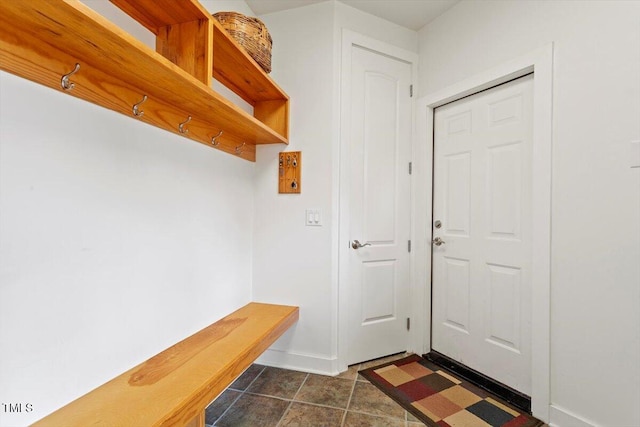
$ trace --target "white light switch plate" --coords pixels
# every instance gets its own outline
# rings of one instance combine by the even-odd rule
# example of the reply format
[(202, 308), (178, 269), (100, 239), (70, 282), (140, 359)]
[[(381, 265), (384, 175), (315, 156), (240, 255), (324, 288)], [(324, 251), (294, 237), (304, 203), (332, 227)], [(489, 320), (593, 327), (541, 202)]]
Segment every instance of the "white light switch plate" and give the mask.
[(305, 214), (305, 222), (306, 226), (322, 226), (322, 219), (321, 210), (319, 209), (306, 209)]
[(631, 162), (631, 168), (640, 168), (640, 140), (633, 140), (632, 142), (631, 140), (630, 156)]

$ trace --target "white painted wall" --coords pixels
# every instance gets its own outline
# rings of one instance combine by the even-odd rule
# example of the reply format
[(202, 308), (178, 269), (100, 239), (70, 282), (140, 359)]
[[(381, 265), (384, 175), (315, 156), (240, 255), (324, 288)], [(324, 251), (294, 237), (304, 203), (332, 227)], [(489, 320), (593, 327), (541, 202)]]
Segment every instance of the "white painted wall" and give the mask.
[(558, 426), (586, 425), (634, 426), (640, 423), (640, 286), (640, 169), (631, 169), (631, 140), (640, 140), (640, 2), (548, 1), (463, 1), (420, 31), (420, 93), (426, 95), (552, 42), (554, 46), (554, 61), (552, 225), (551, 326), (551, 422)]
[[(333, 6), (331, 1), (310, 6), (262, 16), (273, 38), (272, 76), (291, 98), (289, 146), (270, 146), (258, 147), (254, 189), (256, 215), (254, 219), (253, 295), (258, 301), (287, 303), (300, 306), (300, 321), (263, 356), (262, 362), (321, 371), (331, 370), (333, 323), (332, 309), (335, 298), (332, 286), (332, 192), (333, 168), (332, 153), (333, 135), (331, 117), (334, 85), (333, 72), (334, 68), (332, 36), (333, 26)], [(278, 155), (279, 151), (302, 151), (302, 178), (300, 195), (278, 194)], [(322, 209), (323, 227), (305, 227), (305, 208)]]
[(17, 426), (29, 424), (227, 314), (251, 300), (251, 274), (254, 164), (3, 72), (0, 76), (0, 403), (31, 403), (34, 411), (20, 414), (7, 413), (0, 406), (0, 426)]
[[(335, 25), (336, 35), (340, 35), (343, 29), (354, 31), (363, 35), (401, 48), (413, 52), (418, 52), (418, 39), (417, 32), (408, 29), (391, 22), (369, 14), (337, 1), (335, 4)], [(341, 40), (337, 40), (337, 48), (339, 51)]]
[[(338, 237), (339, 116), (340, 104), (339, 92), (341, 33), (343, 28), (357, 31), (413, 51), (417, 50), (417, 33), (334, 1), (261, 16), (274, 39), (272, 76), (291, 97), (291, 115), (290, 146), (259, 147), (255, 179), (255, 205), (253, 279), (253, 294), (257, 300), (300, 305), (300, 322), (259, 359), (263, 363), (325, 373), (337, 373), (339, 367), (337, 358), (338, 280)], [(302, 195), (281, 195), (277, 193), (278, 151), (302, 151)], [(323, 227), (306, 227), (304, 221), (305, 208), (322, 209)]]

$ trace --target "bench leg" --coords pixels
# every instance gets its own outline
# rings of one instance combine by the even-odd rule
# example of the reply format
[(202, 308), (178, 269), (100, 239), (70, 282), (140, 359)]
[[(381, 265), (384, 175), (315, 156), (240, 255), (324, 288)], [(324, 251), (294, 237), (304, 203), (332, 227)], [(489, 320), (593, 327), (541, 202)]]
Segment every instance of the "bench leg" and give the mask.
[(204, 427), (205, 425), (205, 413), (203, 412), (197, 416), (190, 421), (190, 422), (185, 425), (185, 427)]

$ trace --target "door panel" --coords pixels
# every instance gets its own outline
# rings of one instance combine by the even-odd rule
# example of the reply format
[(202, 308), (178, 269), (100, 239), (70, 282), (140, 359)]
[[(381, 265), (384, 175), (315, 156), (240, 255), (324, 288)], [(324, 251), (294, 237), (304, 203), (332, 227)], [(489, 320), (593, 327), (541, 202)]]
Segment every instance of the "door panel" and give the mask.
[(362, 160), (364, 164), (363, 176), (364, 201), (363, 220), (363, 238), (370, 242), (394, 244), (397, 237), (395, 230), (396, 222), (395, 217), (397, 193), (395, 176), (397, 172), (395, 159), (399, 141), (396, 134), (399, 120), (398, 113), (400, 100), (398, 96), (400, 81), (395, 76), (387, 75), (371, 71), (364, 71), (364, 134)]
[(492, 238), (504, 238), (519, 239), (520, 234), (521, 212), (520, 207), (522, 203), (521, 197), (522, 179), (522, 156), (523, 144), (521, 140), (507, 145), (488, 148), (487, 165), (487, 170), (489, 198), (489, 233)]
[(348, 364), (355, 363), (407, 350), (408, 342), (407, 320), (409, 309), (409, 259), (407, 245), (410, 233), (410, 177), (408, 171), (411, 147), (411, 107), (409, 93), (411, 78), (411, 64), (354, 45), (352, 51), (350, 142), (349, 187), (349, 228), (352, 241), (356, 239), (367, 246), (350, 250), (349, 257), (349, 334)]
[(445, 244), (433, 247), (432, 312), (432, 348), (523, 393), (531, 393), (531, 311), (530, 307), (531, 285), (531, 206), (532, 94), (533, 78), (528, 76), (435, 109), (434, 117), (434, 220), (442, 220), (442, 227), (433, 229), (434, 238), (439, 237)]
[(362, 263), (362, 267), (363, 271), (362, 278), (363, 283), (362, 308), (363, 313), (362, 324), (366, 325), (373, 322), (394, 319), (396, 317), (396, 304), (393, 302), (397, 301), (395, 281), (396, 275), (395, 266), (397, 261), (393, 260), (366, 262)]
[(446, 290), (446, 299), (445, 303), (446, 309), (446, 314), (445, 325), (468, 334), (469, 316), (469, 302), (470, 278), (469, 261), (467, 260), (444, 257), (445, 268), (444, 275)]
[(445, 226), (448, 233), (460, 236), (468, 236), (470, 223), (470, 186), (471, 182), (470, 169), (470, 152), (464, 152), (445, 156), (446, 170), (445, 180), (443, 183), (446, 194), (444, 209)]
[(487, 309), (488, 319), (488, 327), (486, 339), (493, 344), (500, 345), (519, 353), (520, 341), (520, 306), (521, 270), (516, 268), (487, 264), (488, 283), (489, 289), (489, 301)]

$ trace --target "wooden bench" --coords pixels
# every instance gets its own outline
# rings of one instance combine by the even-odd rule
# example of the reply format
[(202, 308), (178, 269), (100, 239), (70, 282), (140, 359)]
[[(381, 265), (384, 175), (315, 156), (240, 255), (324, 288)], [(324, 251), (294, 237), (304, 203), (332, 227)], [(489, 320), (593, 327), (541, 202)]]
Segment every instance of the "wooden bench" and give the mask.
[(208, 404), (218, 395), (299, 318), (299, 307), (255, 303), (251, 303), (205, 328), (40, 420), (33, 426), (53, 426), (57, 427), (90, 426), (122, 427), (175, 426), (204, 427), (204, 411)]

